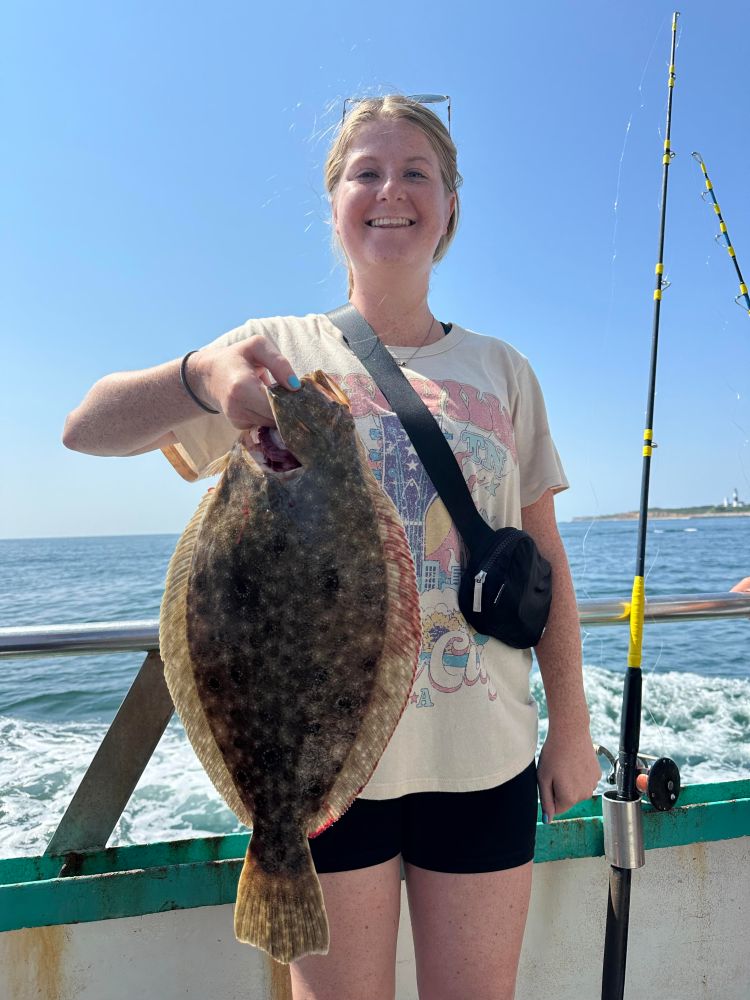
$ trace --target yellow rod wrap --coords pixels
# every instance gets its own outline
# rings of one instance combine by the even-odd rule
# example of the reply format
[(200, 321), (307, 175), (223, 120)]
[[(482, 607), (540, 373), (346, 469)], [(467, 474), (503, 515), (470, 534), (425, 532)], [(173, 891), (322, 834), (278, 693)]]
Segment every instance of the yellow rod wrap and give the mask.
[(644, 446), (643, 449), (642, 453), (643, 457), (651, 457), (652, 455), (652, 447), (650, 446)]
[(714, 210), (717, 215), (720, 215), (720, 208), (718, 204), (717, 204), (715, 205), (714, 206)]
[(720, 230), (722, 233), (726, 233), (727, 229), (726, 225), (723, 221), (721, 222), (720, 223)]
[(640, 668), (641, 664), (642, 641), (645, 612), (645, 585), (644, 578), (640, 576), (635, 576), (633, 585), (631, 601), (630, 626), (630, 639), (628, 657), (628, 668)]
[(712, 184), (708, 178), (706, 180), (706, 189), (710, 191), (711, 189), (712, 191)]
[(664, 165), (669, 165), (670, 161), (670, 156), (669, 154), (665, 154), (662, 161)]
[(654, 291), (653, 296), (654, 300), (661, 300), (662, 296), (661, 290), (657, 289), (655, 290)]
[(664, 149), (665, 151), (670, 149), (670, 140), (665, 138), (664, 143)]
[(663, 263), (657, 263), (655, 269), (655, 273), (658, 274), (663, 274), (664, 268), (664, 267)]
[(644, 434), (643, 435), (645, 440), (652, 441), (653, 439), (653, 430), (648, 428), (644, 430)]
[(748, 290), (747, 285), (741, 282), (740, 287), (740, 293), (743, 294), (747, 294)]
[(728, 250), (728, 252), (731, 257), (735, 257), (735, 252), (733, 247), (729, 245)]

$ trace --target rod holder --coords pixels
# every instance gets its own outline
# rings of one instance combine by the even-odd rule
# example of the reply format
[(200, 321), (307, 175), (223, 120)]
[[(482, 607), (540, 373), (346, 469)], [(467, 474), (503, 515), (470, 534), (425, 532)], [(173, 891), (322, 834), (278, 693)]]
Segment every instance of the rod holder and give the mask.
[(645, 866), (645, 853), (643, 844), (642, 815), (640, 798), (632, 801), (618, 799), (616, 790), (605, 792), (602, 798), (602, 810), (604, 830), (604, 847), (606, 859), (610, 865), (625, 869), (636, 869)]

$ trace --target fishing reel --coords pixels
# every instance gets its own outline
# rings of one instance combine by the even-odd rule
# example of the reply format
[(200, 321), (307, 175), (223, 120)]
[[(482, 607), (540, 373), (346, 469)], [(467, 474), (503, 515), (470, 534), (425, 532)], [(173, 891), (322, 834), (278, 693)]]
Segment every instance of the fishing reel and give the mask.
[[(681, 780), (678, 766), (675, 761), (667, 757), (658, 757), (646, 754), (639, 754), (637, 758), (637, 770), (636, 787), (639, 792), (646, 797), (654, 809), (661, 811), (671, 810), (676, 804), (681, 790)], [(605, 747), (594, 743), (594, 749), (597, 755), (605, 757), (609, 762), (612, 769), (606, 780), (609, 785), (616, 785), (618, 763), (614, 755)]]

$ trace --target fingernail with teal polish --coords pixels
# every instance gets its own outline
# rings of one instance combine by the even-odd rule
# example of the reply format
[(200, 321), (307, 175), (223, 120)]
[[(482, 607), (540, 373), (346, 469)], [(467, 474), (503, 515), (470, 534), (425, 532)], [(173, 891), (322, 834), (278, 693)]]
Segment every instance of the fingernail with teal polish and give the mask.
[(301, 388), (301, 382), (299, 378), (295, 375), (291, 375), (288, 379), (288, 383), (291, 388), (295, 390)]
[(544, 811), (542, 814), (542, 820), (543, 824), (547, 824), (550, 822), (548, 814)]

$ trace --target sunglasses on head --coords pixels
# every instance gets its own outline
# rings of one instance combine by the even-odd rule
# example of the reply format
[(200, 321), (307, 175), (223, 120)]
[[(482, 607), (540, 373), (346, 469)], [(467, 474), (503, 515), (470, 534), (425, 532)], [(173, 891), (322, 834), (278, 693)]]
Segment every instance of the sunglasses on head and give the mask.
[[(449, 95), (431, 94), (418, 94), (414, 95), (406, 95), (407, 100), (423, 105), (432, 104), (447, 103), (447, 124), (449, 135), (451, 131), (451, 99)], [(343, 106), (342, 117), (342, 125), (346, 117), (347, 113), (354, 105), (373, 98), (369, 97), (350, 97), (345, 99)]]

